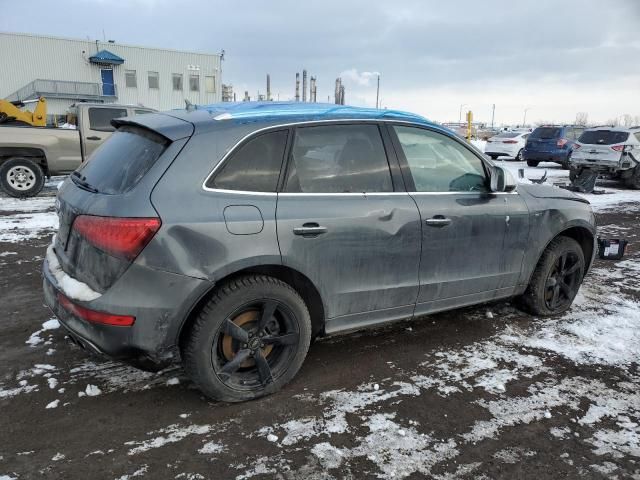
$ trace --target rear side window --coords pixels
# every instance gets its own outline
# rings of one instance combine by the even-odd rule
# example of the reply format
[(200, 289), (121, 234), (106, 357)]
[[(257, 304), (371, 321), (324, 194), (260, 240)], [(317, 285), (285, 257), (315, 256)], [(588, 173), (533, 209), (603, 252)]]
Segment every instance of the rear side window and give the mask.
[(251, 139), (237, 150), (227, 159), (219, 172), (207, 182), (206, 187), (227, 190), (259, 192), (275, 192), (277, 187), (286, 145), (288, 132), (284, 130), (263, 134)]
[(531, 133), (530, 138), (539, 139), (552, 139), (559, 138), (561, 133), (562, 128), (556, 127), (538, 127)]
[(107, 108), (89, 108), (89, 115), (90, 129), (92, 130), (110, 132), (115, 131), (115, 127), (110, 123), (113, 119), (127, 116), (127, 109)]
[(144, 176), (155, 163), (170, 142), (163, 137), (145, 129), (132, 126), (122, 126), (110, 138), (106, 140), (74, 174), (100, 193), (109, 194), (118, 194), (126, 192), (135, 186)]
[(332, 125), (297, 128), (287, 178), (286, 191), (296, 193), (351, 193), (374, 192), (391, 192), (393, 189), (389, 167), (379, 130), (376, 125)]
[(611, 145), (624, 142), (628, 139), (630, 133), (626, 132), (604, 130), (595, 130), (591, 131), (586, 131), (580, 136), (579, 141), (584, 144), (588, 144)]

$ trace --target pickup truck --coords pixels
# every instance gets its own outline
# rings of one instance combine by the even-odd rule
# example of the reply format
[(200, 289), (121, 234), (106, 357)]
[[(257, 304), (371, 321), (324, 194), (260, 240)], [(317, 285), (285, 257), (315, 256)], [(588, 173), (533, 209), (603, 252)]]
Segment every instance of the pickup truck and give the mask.
[(153, 112), (154, 110), (143, 107), (113, 104), (78, 103), (70, 106), (69, 115), (76, 120), (76, 128), (63, 128), (20, 126), (9, 123), (0, 126), (0, 187), (13, 197), (24, 197), (35, 196), (42, 190), (46, 177), (73, 172), (101, 144), (108, 138), (115, 129), (111, 124), (111, 119)]

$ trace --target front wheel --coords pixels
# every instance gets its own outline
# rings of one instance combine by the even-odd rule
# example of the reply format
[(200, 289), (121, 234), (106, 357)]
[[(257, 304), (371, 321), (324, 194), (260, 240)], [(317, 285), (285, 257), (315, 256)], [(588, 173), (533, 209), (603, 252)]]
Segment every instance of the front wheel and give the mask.
[(546, 249), (538, 263), (526, 291), (521, 298), (523, 308), (533, 315), (549, 316), (562, 313), (569, 309), (581, 285), (585, 271), (585, 261), (583, 252), (579, 244), (572, 238), (561, 236), (553, 240)]
[(538, 161), (531, 160), (527, 160), (527, 166), (532, 167), (536, 167), (538, 166), (540, 162)]
[(37, 195), (42, 189), (44, 185), (45, 179), (44, 173), (40, 165), (28, 158), (10, 158), (0, 165), (0, 184), (7, 194), (13, 197), (29, 197)]
[(238, 402), (258, 398), (277, 391), (294, 377), (305, 359), (311, 340), (311, 324), (309, 312), (302, 298), (291, 286), (277, 279), (261, 275), (252, 275), (239, 278), (228, 283), (219, 289), (198, 316), (183, 349), (184, 370), (208, 397), (219, 401)]

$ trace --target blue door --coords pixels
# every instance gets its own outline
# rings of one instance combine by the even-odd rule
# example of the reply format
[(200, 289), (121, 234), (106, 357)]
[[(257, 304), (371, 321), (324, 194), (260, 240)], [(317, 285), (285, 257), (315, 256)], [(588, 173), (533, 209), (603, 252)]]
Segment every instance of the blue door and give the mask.
[(102, 87), (102, 91), (103, 95), (108, 96), (115, 96), (115, 87), (113, 77), (113, 69), (102, 69), (101, 72)]

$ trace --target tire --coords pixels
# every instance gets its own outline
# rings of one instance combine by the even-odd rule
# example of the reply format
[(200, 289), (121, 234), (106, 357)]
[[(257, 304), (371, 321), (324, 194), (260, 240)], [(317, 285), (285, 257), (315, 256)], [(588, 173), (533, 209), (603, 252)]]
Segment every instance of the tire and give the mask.
[(534, 315), (544, 316), (557, 315), (562, 313), (569, 309), (578, 291), (583, 279), (585, 271), (585, 261), (583, 252), (578, 242), (568, 237), (560, 236), (552, 240), (542, 255), (534, 271), (527, 289), (520, 299), (520, 303), (523, 309)]
[(527, 166), (532, 167), (537, 167), (540, 162), (538, 161), (531, 160), (527, 160)]
[(629, 187), (633, 189), (640, 189), (640, 165), (637, 165), (634, 169), (634, 170), (631, 176), (625, 179), (625, 184)]
[(577, 168), (570, 168), (569, 174), (569, 178), (572, 183), (579, 175), (580, 175), (582, 170)]
[(523, 153), (523, 149), (520, 149), (517, 154), (515, 158), (516, 161), (521, 162), (524, 160)]
[(14, 157), (6, 161), (0, 165), (0, 185), (4, 191), (11, 196), (21, 198), (35, 196), (42, 190), (45, 180), (44, 173), (41, 167), (35, 162), (28, 158), (20, 158)]
[(496, 160), (498, 157), (498, 155), (489, 155), (492, 160)]
[(258, 398), (276, 392), (291, 380), (301, 367), (306, 356), (311, 341), (311, 320), (306, 304), (300, 296), (290, 285), (272, 277), (261, 275), (242, 276), (225, 284), (217, 290), (198, 315), (183, 346), (182, 353), (184, 367), (187, 374), (199, 387), (205, 395), (215, 400), (230, 402), (240, 402)]

